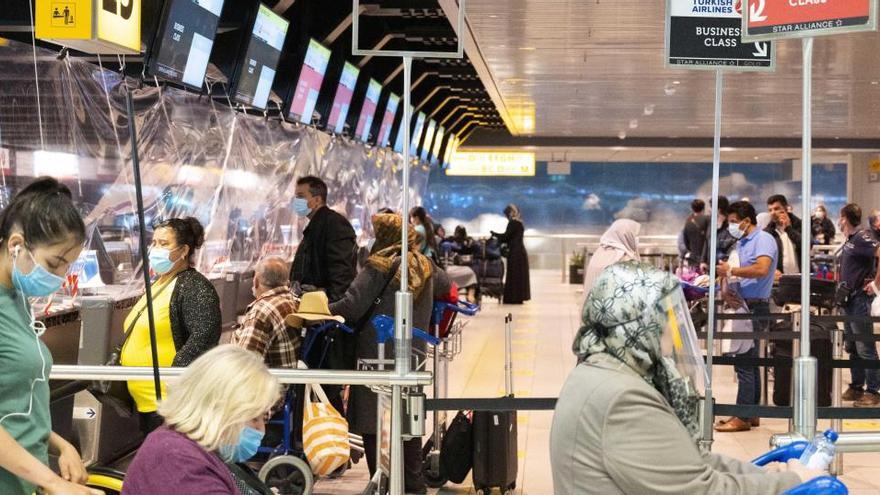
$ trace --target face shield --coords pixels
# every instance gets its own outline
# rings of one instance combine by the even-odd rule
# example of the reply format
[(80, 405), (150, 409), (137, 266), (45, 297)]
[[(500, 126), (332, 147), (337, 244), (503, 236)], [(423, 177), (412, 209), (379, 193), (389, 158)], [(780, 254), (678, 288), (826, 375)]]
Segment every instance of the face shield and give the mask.
[(708, 373), (683, 291), (679, 286), (658, 301), (658, 308), (663, 316), (664, 327), (661, 336), (661, 350), (662, 358), (675, 367), (688, 387), (701, 397), (705, 396), (705, 389), (708, 382)]

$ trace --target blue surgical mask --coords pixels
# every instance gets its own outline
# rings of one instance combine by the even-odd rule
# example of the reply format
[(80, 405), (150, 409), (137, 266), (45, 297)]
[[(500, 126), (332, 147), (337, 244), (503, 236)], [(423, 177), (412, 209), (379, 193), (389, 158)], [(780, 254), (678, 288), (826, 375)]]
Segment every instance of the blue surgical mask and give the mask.
[(28, 250), (28, 254), (34, 264), (34, 267), (29, 274), (23, 274), (18, 268), (16, 263), (18, 254), (13, 255), (13, 266), (12, 277), (13, 285), (26, 297), (43, 297), (48, 296), (58, 291), (63, 285), (65, 279), (50, 272), (35, 260), (32, 253)]
[(302, 217), (306, 217), (312, 212), (308, 205), (308, 200), (304, 198), (299, 198), (295, 198), (293, 203), (294, 209), (297, 214)]
[(728, 226), (728, 231), (732, 237), (738, 240), (742, 238), (745, 233), (740, 229), (739, 225), (731, 222)]
[(149, 254), (149, 260), (151, 269), (159, 275), (163, 275), (169, 272), (173, 269), (175, 262), (170, 259), (171, 251), (163, 248), (151, 248)]
[(221, 448), (221, 456), (228, 461), (241, 463), (247, 461), (256, 455), (263, 439), (265, 433), (251, 427), (247, 426), (240, 432), (237, 446), (225, 446)]

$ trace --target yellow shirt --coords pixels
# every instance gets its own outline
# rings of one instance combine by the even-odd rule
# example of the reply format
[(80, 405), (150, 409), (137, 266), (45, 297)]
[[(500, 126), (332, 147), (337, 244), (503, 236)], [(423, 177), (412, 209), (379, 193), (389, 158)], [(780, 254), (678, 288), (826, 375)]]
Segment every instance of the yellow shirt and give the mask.
[[(144, 295), (132, 309), (125, 321), (123, 331), (131, 327), (131, 335), (123, 347), (120, 358), (121, 366), (153, 366), (150, 339), (148, 313), (145, 309), (146, 299)], [(152, 290), (154, 295), (153, 306), (159, 367), (170, 367), (176, 354), (176, 349), (172, 335), (170, 317), (170, 303), (176, 281), (176, 277), (159, 293), (162, 286), (154, 284)], [(150, 380), (128, 382), (128, 390), (135, 402), (138, 411), (144, 413), (157, 411), (157, 405), (154, 382)], [(162, 395), (166, 397), (166, 387), (163, 381), (162, 386)], [(133, 320), (140, 313), (136, 323), (132, 326)]]

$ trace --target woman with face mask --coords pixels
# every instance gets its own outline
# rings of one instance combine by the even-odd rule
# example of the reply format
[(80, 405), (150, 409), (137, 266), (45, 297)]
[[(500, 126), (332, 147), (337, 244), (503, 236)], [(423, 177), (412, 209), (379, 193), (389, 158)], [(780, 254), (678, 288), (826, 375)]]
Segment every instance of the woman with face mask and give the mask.
[[(46, 494), (83, 494), (98, 493), (79, 485), (86, 482), (87, 474), (77, 451), (72, 445), (51, 431), (49, 374), (52, 364), (52, 356), (39, 337), (46, 328), (35, 321), (28, 298), (49, 296), (61, 288), (71, 263), (79, 257), (85, 238), (85, 227), (73, 203), (69, 189), (52, 178), (40, 178), (20, 191), (0, 214), (0, 493), (7, 495), (29, 495), (39, 488)], [(60, 478), (48, 466), (50, 452), (59, 456)]]
[(254, 490), (241, 476), (236, 465), (244, 463), (255, 455), (265, 434), (265, 422), (281, 396), (280, 384), (270, 373), (259, 356), (249, 351), (228, 344), (214, 348), (195, 360), (169, 388), (169, 393), (159, 407), (159, 413), (164, 419), (164, 425), (151, 433), (138, 451), (127, 472), (122, 493), (134, 495), (184, 493), (247, 495), (264, 491), (263, 487)]
[(830, 245), (836, 235), (836, 229), (833, 222), (828, 217), (827, 210), (824, 205), (818, 205), (815, 210), (811, 220), (811, 231), (815, 244)]
[[(153, 308), (159, 367), (186, 367), (199, 356), (219, 343), (222, 323), (219, 298), (213, 285), (207, 278), (191, 266), (195, 252), (204, 242), (204, 229), (196, 218), (174, 219), (162, 222), (156, 226), (149, 254), (151, 270), (158, 276), (152, 286)], [(144, 295), (132, 309), (124, 323), (126, 339), (121, 352), (120, 361), (122, 366), (152, 366), (152, 358), (148, 314)], [(147, 434), (162, 424), (162, 418), (156, 413), (157, 407), (153, 380), (128, 382), (128, 388), (140, 415), (140, 425), (143, 433)]]

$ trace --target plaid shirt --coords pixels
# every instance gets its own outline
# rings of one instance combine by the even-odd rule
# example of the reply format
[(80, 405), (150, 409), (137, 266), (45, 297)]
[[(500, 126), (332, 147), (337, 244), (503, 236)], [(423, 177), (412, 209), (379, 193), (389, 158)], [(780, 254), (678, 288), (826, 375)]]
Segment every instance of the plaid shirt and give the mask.
[(296, 312), (296, 306), (295, 301), (288, 287), (280, 287), (266, 292), (248, 307), (243, 322), (235, 332), (232, 338), (232, 344), (257, 353), (263, 357), (268, 367), (273, 368), (296, 368), (301, 338), (296, 330), (288, 328), (284, 321), (285, 316)]

